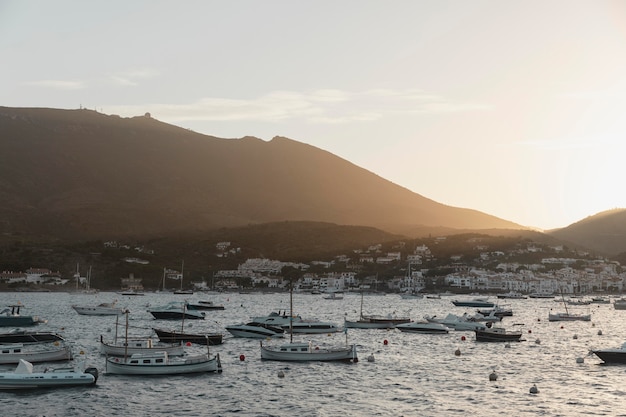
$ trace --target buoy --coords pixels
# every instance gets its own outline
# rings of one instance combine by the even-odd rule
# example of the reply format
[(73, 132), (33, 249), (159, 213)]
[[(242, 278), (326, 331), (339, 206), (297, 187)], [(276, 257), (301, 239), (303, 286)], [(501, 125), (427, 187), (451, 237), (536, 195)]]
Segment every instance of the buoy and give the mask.
[(540, 344), (541, 343), (540, 339), (536, 339), (535, 342), (536, 344)]
[(107, 328), (107, 332), (110, 333), (111, 332), (111, 328)]
[(493, 372), (489, 375), (489, 380), (492, 381), (496, 381), (498, 377), (495, 371), (491, 371)]
[(375, 360), (374, 356), (375, 355), (371, 354), (367, 357), (367, 361), (370, 362), (374, 362)]
[(279, 370), (277, 374), (278, 377), (280, 378), (284, 378), (284, 376), (285, 376), (283, 371), (281, 370)]
[(536, 384), (532, 384), (534, 385), (530, 388), (530, 393), (533, 394), (538, 394), (539, 392), (538, 388), (537, 388)]
[(564, 329), (564, 326), (562, 325), (561, 324), (560, 329)]
[(600, 335), (602, 335), (602, 333), (603, 335), (602, 330), (599, 330), (597, 334)]
[(542, 320), (539, 318), (536, 320), (539, 322)]
[(573, 335), (573, 339), (576, 339), (574, 340), (578, 339), (578, 337), (575, 333), (575, 335)]
[(80, 355), (84, 355), (85, 353), (82, 349), (79, 353)]
[(459, 350), (457, 347), (457, 349), (454, 354), (456, 355), (454, 356), (460, 356), (461, 354), (460, 348)]
[(185, 346), (190, 347), (192, 345), (191, 342), (187, 341), (189, 342), (186, 342)]
[(504, 347), (506, 348), (510, 348), (511, 347), (510, 343), (507, 342)]
[(245, 360), (245, 356), (244, 354), (240, 354), (239, 358), (241, 360), (239, 361), (243, 361)]
[(461, 336), (461, 340), (464, 341), (466, 340), (466, 338), (463, 334), (463, 336)]
[(580, 357), (579, 356), (576, 360), (577, 363), (584, 363), (584, 358)]
[(532, 331), (531, 329), (528, 329), (528, 332), (529, 334), (533, 332)]
[(388, 341), (386, 338), (383, 342), (383, 343), (385, 346), (388, 345)]

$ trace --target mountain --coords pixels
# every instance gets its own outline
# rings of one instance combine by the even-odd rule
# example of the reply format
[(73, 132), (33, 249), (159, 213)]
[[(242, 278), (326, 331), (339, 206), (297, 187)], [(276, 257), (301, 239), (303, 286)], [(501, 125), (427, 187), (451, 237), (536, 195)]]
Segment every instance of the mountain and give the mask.
[(373, 227), (392, 233), (416, 236), (434, 230), (526, 229), (520, 225), (474, 210), (443, 205), (393, 183), (328, 152), (284, 137), (276, 137), (267, 142), (253, 137), (223, 139), (205, 135), (158, 121), (148, 115), (125, 118), (84, 109), (76, 110), (0, 107), (0, 229), (4, 236), (43, 237), (62, 239), (114, 239), (124, 237), (153, 237), (272, 222), (295, 221), (310, 221)]
[(626, 209), (613, 209), (590, 216), (582, 220), (564, 228), (547, 231), (546, 233), (561, 241), (570, 242), (574, 245), (605, 254), (611, 255), (615, 255), (626, 252)]

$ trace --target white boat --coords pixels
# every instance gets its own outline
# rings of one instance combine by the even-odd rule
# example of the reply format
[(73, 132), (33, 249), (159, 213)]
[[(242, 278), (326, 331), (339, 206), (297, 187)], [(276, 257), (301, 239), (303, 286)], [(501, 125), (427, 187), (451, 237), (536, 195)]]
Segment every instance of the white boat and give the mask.
[(37, 343), (2, 345), (0, 347), (0, 364), (18, 364), (21, 358), (32, 363), (42, 362), (65, 361), (72, 359), (72, 352), (70, 346), (63, 342), (56, 341), (51, 343)]
[(327, 322), (302, 320), (297, 322), (294, 322), (288, 325), (283, 325), (282, 328), (287, 332), (292, 333), (313, 334), (317, 334), (332, 333), (339, 332), (341, 329), (333, 323)]
[(128, 338), (127, 341), (115, 341), (111, 343), (105, 342), (101, 334), (100, 341), (100, 352), (103, 354), (113, 356), (127, 356), (138, 353), (142, 353), (142, 354), (159, 351), (165, 351), (171, 356), (181, 356), (186, 353), (182, 344), (167, 344), (159, 342), (155, 342), (150, 338)]
[(291, 322), (297, 322), (303, 319), (299, 316), (290, 315), (285, 311), (280, 310), (277, 312), (272, 312), (266, 316), (256, 316), (251, 318), (251, 321), (254, 322), (267, 324), (279, 326), (287, 325)]
[(329, 300), (343, 300), (344, 297), (342, 292), (332, 292), (322, 298)]
[(222, 372), (221, 362), (218, 353), (215, 357), (210, 357), (209, 353), (195, 356), (180, 356), (172, 357), (166, 352), (160, 351), (143, 354), (134, 354), (128, 357), (107, 357), (105, 369), (107, 373), (111, 374), (128, 375), (169, 375), (199, 373), (212, 372)]
[(626, 310), (626, 298), (619, 298), (621, 299), (616, 299), (613, 304), (615, 310)]
[(304, 343), (291, 343), (278, 346), (277, 347), (265, 346), (261, 342), (261, 358), (266, 360), (289, 361), (349, 361), (358, 362), (356, 347), (354, 344), (341, 347), (313, 347), (312, 342)]
[(45, 323), (45, 321), (36, 316), (27, 316), (21, 315), (20, 311), (23, 305), (18, 303), (19, 304), (10, 305), (6, 308), (0, 311), (0, 327), (19, 327), (32, 326), (36, 325), (40, 323)]
[(268, 338), (280, 338), (284, 336), (284, 329), (281, 327), (255, 322), (247, 322), (249, 323), (244, 323), (226, 326), (226, 330), (231, 333), (234, 337), (263, 339)]
[(93, 306), (84, 306), (72, 305), (72, 307), (78, 314), (82, 315), (105, 316), (109, 316), (120, 315), (124, 313), (124, 309), (120, 307), (115, 307), (115, 301), (110, 303), (101, 303), (97, 305)]
[(197, 319), (201, 320), (205, 319), (205, 313), (197, 310), (188, 310), (185, 303), (177, 302), (171, 302), (165, 306), (153, 308), (147, 311), (152, 314), (155, 319), (172, 320), (193, 319)]
[[(310, 361), (347, 361), (358, 362), (356, 344), (348, 345), (347, 340), (347, 330), (346, 333), (346, 346), (319, 346), (313, 347), (312, 342), (304, 343), (293, 343), (293, 329), (290, 332), (290, 343), (276, 346), (264, 346), (262, 341), (260, 342), (261, 358), (266, 360), (289, 361), (299, 362)], [(293, 290), (291, 287), (290, 292), (290, 313), (289, 317), (293, 318)], [(290, 327), (294, 324), (291, 320)]]
[(502, 299), (527, 299), (528, 297), (519, 292), (514, 291), (510, 291), (510, 292), (499, 294), (497, 294), (497, 298)]
[(566, 312), (564, 313), (549, 313), (549, 321), (553, 322), (556, 321), (591, 321), (591, 314), (579, 314)]
[(429, 322), (439, 323), (444, 325), (449, 328), (459, 331), (468, 330), (472, 331), (479, 330), (483, 330), (487, 328), (487, 327), (484, 323), (475, 321), (471, 317), (466, 314), (459, 316), (450, 313), (444, 318), (440, 319), (433, 316), (425, 316), (424, 318)]
[(208, 300), (200, 300), (196, 302), (187, 302), (186, 306), (188, 310), (224, 310), (224, 306), (220, 304), (216, 304), (212, 301)]
[(406, 323), (399, 324), (395, 327), (402, 332), (418, 333), (435, 334), (447, 334), (450, 329), (445, 325), (440, 323), (432, 322), (412, 322)]
[(72, 386), (94, 385), (98, 377), (98, 369), (91, 367), (82, 370), (82, 366), (60, 368), (54, 369), (47, 369), (42, 372), (35, 372), (33, 368), (33, 364), (21, 358), (14, 372), (0, 372), (0, 390), (14, 390), (25, 389), (48, 388), (56, 388)]

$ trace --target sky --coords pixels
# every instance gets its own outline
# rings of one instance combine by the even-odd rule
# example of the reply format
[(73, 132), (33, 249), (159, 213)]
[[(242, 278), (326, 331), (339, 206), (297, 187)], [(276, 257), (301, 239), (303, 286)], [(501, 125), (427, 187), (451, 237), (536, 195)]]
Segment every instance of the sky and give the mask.
[(0, 0), (0, 106), (19, 107), (88, 108), (129, 118), (149, 112), (156, 119), (208, 135), (224, 138), (257, 137), (267, 141), (279, 135), (323, 149), (416, 193), (446, 205), (475, 209), (522, 225), (544, 229), (561, 228), (605, 210), (626, 207), (626, 191), (621, 187), (626, 174), (626, 2), (598, 0), (389, 0), (308, 0), (202, 0), (168, 1)]

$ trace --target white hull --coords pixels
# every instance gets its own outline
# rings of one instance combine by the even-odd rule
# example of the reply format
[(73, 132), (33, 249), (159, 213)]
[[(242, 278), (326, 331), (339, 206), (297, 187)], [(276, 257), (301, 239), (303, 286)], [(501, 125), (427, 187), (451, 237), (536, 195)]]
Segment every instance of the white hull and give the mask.
[(152, 339), (142, 339), (138, 340), (128, 340), (128, 346), (124, 346), (124, 342), (113, 344), (107, 343), (101, 340), (100, 347), (100, 352), (103, 354), (113, 356), (124, 356), (136, 354), (147, 354), (153, 352), (166, 352), (171, 356), (181, 356), (185, 354), (184, 347), (180, 344), (160, 344), (162, 343), (153, 344)]
[(318, 334), (335, 333), (341, 330), (335, 325), (331, 323), (321, 322), (302, 322), (293, 323), (290, 325), (282, 325), (283, 329), (288, 333), (290, 332), (294, 334)]
[(32, 372), (32, 365), (28, 362), (24, 361), (17, 366), (16, 372), (4, 372), (0, 373), (0, 390), (13, 390), (43, 388), (55, 388), (73, 386), (95, 385), (97, 378), (97, 370), (91, 368), (91, 373), (72, 368), (55, 369), (44, 372)]
[(346, 328), (369, 329), (387, 329), (396, 327), (397, 325), (393, 323), (387, 322), (372, 322), (364, 320), (362, 321), (349, 321), (345, 320), (344, 325)]
[(208, 355), (203, 355), (192, 357), (174, 358), (170, 358), (166, 355), (158, 355), (134, 355), (126, 359), (120, 358), (106, 358), (106, 372), (110, 374), (129, 375), (169, 375), (199, 373), (212, 372), (221, 372), (222, 370), (219, 354), (211, 359)]
[(550, 312), (549, 317), (549, 321), (553, 322), (554, 321), (589, 321), (591, 320), (591, 316), (590, 314), (584, 315), (563, 313), (551, 314)]
[(122, 308), (113, 307), (97, 306), (75, 306), (75, 305), (71, 307), (80, 315), (103, 316), (115, 316), (120, 315), (124, 312)]
[(226, 326), (226, 330), (230, 333), (235, 337), (242, 338), (253, 338), (257, 339), (274, 338), (282, 338), (284, 335), (280, 332), (276, 332), (270, 329), (264, 327), (242, 324), (236, 325)]
[(17, 364), (22, 359), (32, 363), (61, 361), (72, 360), (72, 353), (69, 345), (56, 342), (51, 344), (47, 343), (39, 343), (24, 345), (20, 344), (12, 345), (4, 345), (0, 346), (0, 364)]
[(283, 345), (276, 347), (265, 347), (261, 342), (261, 358), (266, 360), (287, 361), (292, 361), (296, 362), (301, 361), (358, 361), (356, 349), (355, 345), (343, 347), (325, 347), (313, 348), (311, 343), (294, 343)]
[(396, 328), (403, 332), (417, 333), (436, 334), (445, 334), (449, 332), (449, 328), (443, 324), (439, 323), (427, 323), (413, 322), (411, 323), (406, 323), (397, 325)]

